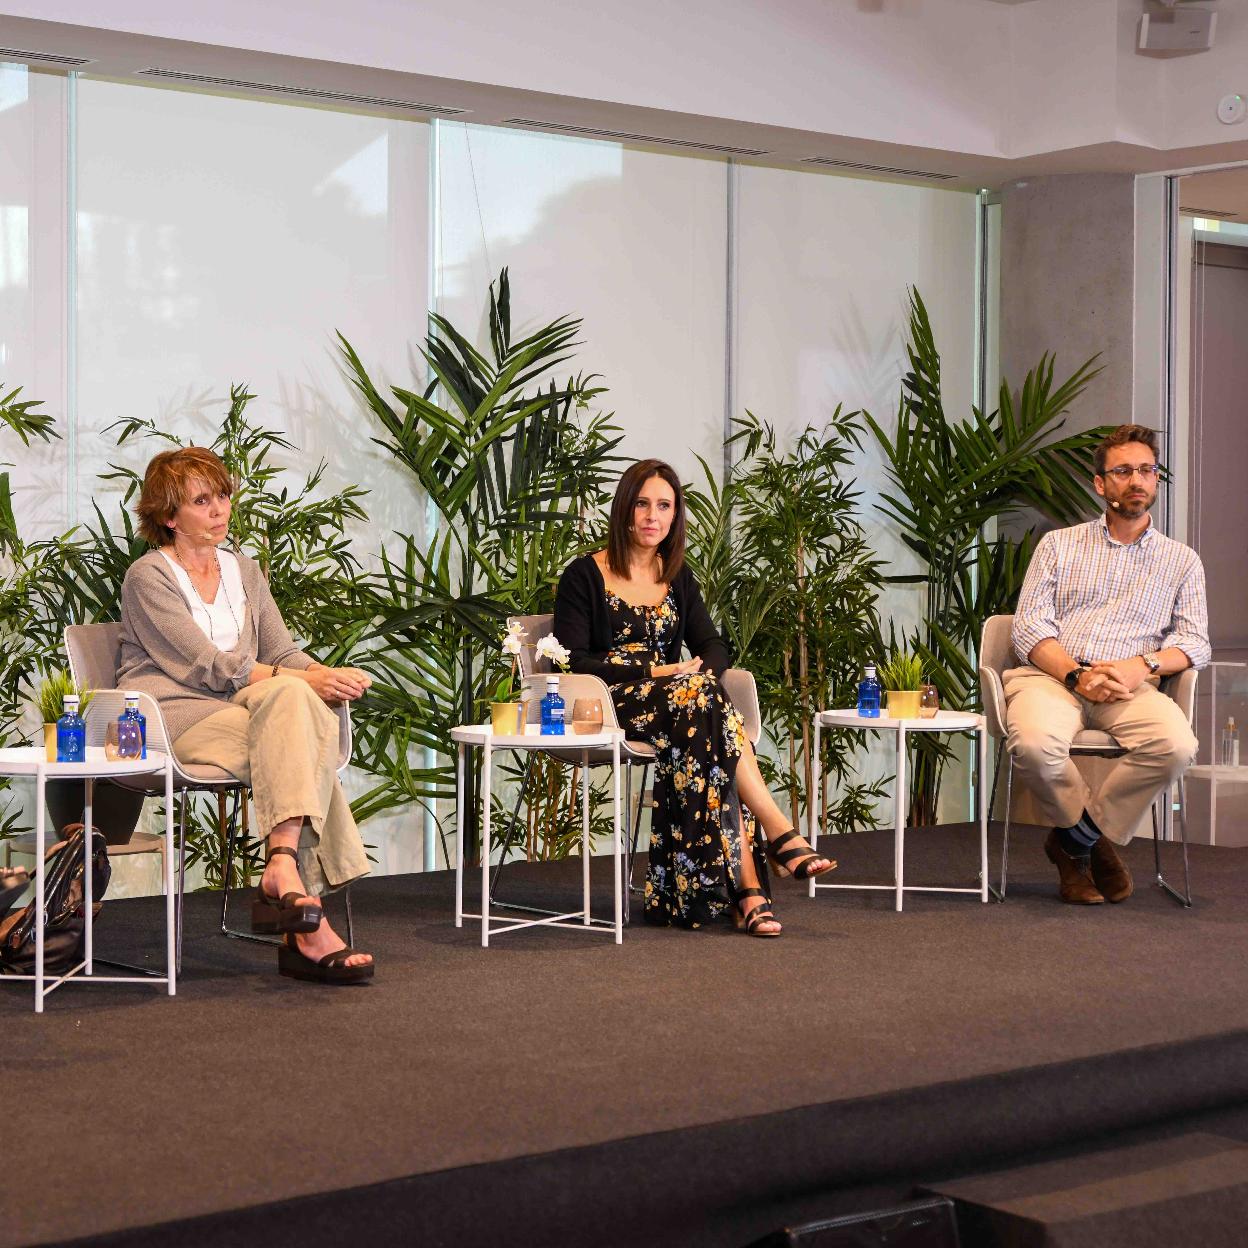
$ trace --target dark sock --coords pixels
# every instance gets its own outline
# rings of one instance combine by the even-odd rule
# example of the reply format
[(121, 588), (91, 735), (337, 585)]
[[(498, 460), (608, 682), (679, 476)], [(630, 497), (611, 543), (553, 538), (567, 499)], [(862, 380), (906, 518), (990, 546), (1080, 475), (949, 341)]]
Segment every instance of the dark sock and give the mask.
[(1091, 848), (1101, 836), (1101, 832), (1085, 809), (1078, 822), (1068, 827), (1057, 827), (1057, 831), (1062, 848), (1070, 857), (1087, 857)]

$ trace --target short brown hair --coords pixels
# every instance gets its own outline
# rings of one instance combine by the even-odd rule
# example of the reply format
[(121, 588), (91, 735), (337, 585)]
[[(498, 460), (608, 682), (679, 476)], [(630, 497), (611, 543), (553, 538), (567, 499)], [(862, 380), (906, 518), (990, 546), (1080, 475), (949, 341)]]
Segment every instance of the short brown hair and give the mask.
[(206, 448), (190, 446), (159, 453), (147, 466), (136, 510), (139, 534), (152, 546), (161, 547), (173, 541), (173, 532), (167, 523), (189, 496), (190, 486), (195, 481), (203, 482), (210, 490), (223, 491), (228, 497), (234, 492), (235, 484), (224, 463), (214, 452)]
[(618, 483), (609, 518), (607, 549), (608, 568), (617, 576), (627, 577), (629, 570), (630, 531), (636, 502), (645, 483), (656, 476), (662, 478), (673, 490), (675, 497), (675, 511), (667, 537), (660, 543), (658, 550), (662, 563), (662, 578), (670, 585), (683, 567), (685, 555), (686, 512), (681, 483), (675, 472), (666, 462), (652, 458), (637, 461), (623, 473)]
[(1105, 472), (1107, 454), (1110, 449), (1130, 443), (1138, 443), (1146, 446), (1152, 453), (1155, 460), (1159, 460), (1158, 441), (1158, 434), (1150, 428), (1135, 424), (1123, 424), (1114, 429), (1099, 443), (1094, 452), (1095, 474), (1103, 476)]

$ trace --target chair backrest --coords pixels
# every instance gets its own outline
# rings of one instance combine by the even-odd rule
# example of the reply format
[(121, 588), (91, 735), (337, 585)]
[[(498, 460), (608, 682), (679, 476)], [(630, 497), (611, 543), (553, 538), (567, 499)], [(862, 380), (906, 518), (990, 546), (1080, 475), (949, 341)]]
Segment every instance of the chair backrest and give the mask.
[(519, 661), (520, 673), (524, 677), (548, 673), (554, 670), (550, 660), (544, 657), (539, 659), (535, 654), (535, 647), (538, 641), (553, 630), (553, 614), (540, 614), (534, 615), (509, 617), (508, 624), (519, 623), (523, 628)]
[(1197, 670), (1190, 668), (1163, 679), (1160, 686), (1161, 691), (1173, 699), (1185, 717), (1189, 727), (1194, 725), (1195, 697), (1198, 675)]
[(72, 625), (65, 628), (64, 640), (71, 676), (77, 684), (100, 690), (115, 688), (121, 633), (121, 623), (101, 623), (85, 625)]
[(983, 705), (989, 736), (1000, 738), (1005, 737), (1005, 703), (1002, 676), (1003, 672), (1018, 665), (1012, 642), (1013, 615), (995, 615), (985, 621), (980, 641), (978, 664)]

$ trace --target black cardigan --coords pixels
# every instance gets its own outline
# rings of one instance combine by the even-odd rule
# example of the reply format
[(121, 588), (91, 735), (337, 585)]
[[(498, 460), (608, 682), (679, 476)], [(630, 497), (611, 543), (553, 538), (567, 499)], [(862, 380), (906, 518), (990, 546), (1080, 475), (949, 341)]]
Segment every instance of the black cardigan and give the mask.
[[(596, 675), (609, 684), (648, 677), (651, 665), (648, 661), (625, 664), (607, 663), (607, 656), (614, 642), (602, 572), (591, 554), (576, 559), (565, 570), (558, 585), (554, 615), (554, 632), (559, 642), (569, 650), (571, 671)], [(665, 663), (679, 662), (685, 644), (693, 656), (703, 658), (703, 670), (719, 676), (731, 665), (730, 650), (712, 621), (692, 571), (685, 565), (672, 583), (671, 590), (678, 615), (678, 625), (663, 655)]]

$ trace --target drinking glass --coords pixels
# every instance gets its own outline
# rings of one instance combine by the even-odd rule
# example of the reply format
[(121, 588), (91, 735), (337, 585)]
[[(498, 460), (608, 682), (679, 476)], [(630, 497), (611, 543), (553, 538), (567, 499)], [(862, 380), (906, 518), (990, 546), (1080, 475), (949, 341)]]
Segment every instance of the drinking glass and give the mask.
[(123, 721), (113, 720), (106, 725), (105, 750), (106, 759), (113, 761), (140, 758), (142, 749), (142, 738), (138, 723), (131, 720)]
[(597, 698), (579, 698), (574, 701), (572, 721), (574, 735), (587, 735), (599, 732), (602, 728), (603, 716), (601, 700)]
[(920, 701), (920, 718), (934, 718), (939, 710), (939, 696), (936, 688), (932, 683), (922, 685)]

